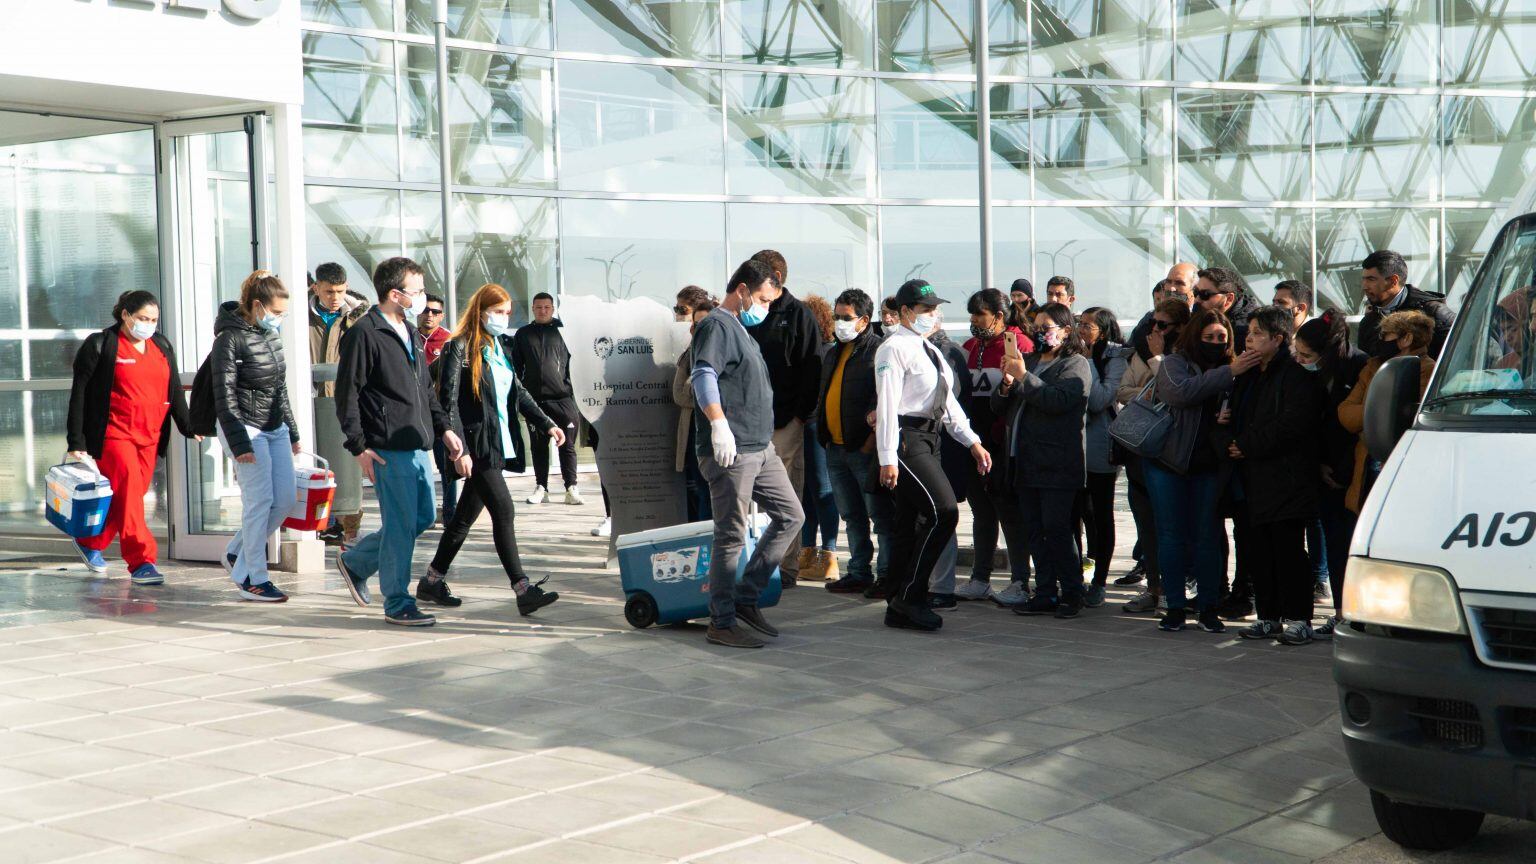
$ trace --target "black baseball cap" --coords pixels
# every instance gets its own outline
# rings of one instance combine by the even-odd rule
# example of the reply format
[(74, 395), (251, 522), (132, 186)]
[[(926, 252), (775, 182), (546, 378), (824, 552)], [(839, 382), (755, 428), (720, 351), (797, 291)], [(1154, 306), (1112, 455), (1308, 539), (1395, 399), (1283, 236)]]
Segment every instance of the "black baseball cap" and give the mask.
[(906, 282), (899, 288), (893, 298), (897, 307), (912, 306), (921, 304), (935, 306), (949, 301), (938, 296), (933, 288), (927, 281), (920, 279), (914, 279)]

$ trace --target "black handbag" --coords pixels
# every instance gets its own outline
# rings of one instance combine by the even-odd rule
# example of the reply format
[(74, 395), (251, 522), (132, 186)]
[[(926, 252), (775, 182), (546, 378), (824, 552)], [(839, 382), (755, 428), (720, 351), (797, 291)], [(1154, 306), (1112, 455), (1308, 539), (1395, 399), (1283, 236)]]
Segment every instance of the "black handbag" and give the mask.
[(1160, 457), (1173, 424), (1173, 418), (1167, 405), (1148, 395), (1156, 381), (1154, 377), (1134, 399), (1124, 405), (1109, 426), (1111, 440), (1135, 455), (1148, 458)]

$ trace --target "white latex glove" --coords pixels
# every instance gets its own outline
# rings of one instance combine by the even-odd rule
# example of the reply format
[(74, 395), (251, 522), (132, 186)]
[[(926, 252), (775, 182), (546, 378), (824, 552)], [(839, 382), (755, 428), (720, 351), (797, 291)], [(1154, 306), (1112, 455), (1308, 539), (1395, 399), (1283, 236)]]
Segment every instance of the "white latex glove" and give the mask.
[(722, 467), (728, 468), (736, 461), (738, 453), (735, 439), (726, 419), (722, 417), (711, 421), (711, 441), (715, 461)]

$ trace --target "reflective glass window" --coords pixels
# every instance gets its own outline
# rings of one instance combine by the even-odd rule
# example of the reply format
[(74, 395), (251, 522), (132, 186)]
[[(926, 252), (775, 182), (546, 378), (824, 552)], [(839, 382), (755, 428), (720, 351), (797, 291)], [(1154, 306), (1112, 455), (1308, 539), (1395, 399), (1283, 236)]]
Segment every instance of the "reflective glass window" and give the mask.
[(1107, 306), (1121, 318), (1135, 320), (1150, 307), (1150, 287), (1166, 274), (1172, 257), (1171, 242), (1174, 232), (1174, 214), (1170, 208), (1116, 207), (1035, 207), (1033, 259), (1038, 297), (1050, 275), (1066, 275), (1075, 281), (1078, 310), (1092, 306)]
[(461, 311), (470, 296), (485, 283), (496, 283), (506, 289), (514, 301), (513, 325), (526, 322), (532, 296), (540, 292), (557, 293), (557, 204), (555, 199), (504, 195), (456, 195), (454, 217), (455, 259), (457, 303), (452, 307)]
[(987, 287), (995, 287), (1006, 292), (1014, 279), (1025, 278), (1035, 282), (1033, 263), (1033, 214), (1038, 211), (1048, 213), (1052, 212), (1047, 208), (1033, 208), (1026, 206), (995, 206), (991, 209), (992, 227), (994, 284)]
[(1439, 98), (1431, 95), (1319, 94), (1316, 100), (1316, 183), (1318, 200), (1423, 202), (1437, 199), (1440, 155), (1435, 133)]
[(397, 144), (396, 103), (393, 44), (379, 40), (307, 31), (303, 36), (304, 64), (304, 159), (306, 175), (331, 178), (398, 179), (400, 171)]
[(874, 82), (866, 78), (847, 78), (822, 75), (786, 75), (774, 73), (726, 73), (729, 142), (727, 151), (730, 191), (734, 194), (844, 196), (871, 197), (875, 192), (875, 159)]
[(1031, 155), (1033, 146), (1031, 132), (1031, 106), (1034, 96), (1032, 86), (1023, 84), (997, 84), (990, 88), (992, 191), (994, 201), (1020, 200), (1033, 198), (1035, 194), (1031, 179)]
[(1102, 78), (1126, 80), (1169, 78), (1172, 44), (1169, 4), (1163, 0), (1034, 0), (1033, 19), (1034, 43), (1030, 66), (1033, 75), (1078, 78)]
[[(515, 54), (451, 49), (449, 59), (450, 88), (447, 105), (455, 180), (458, 184), (507, 187), (549, 187), (555, 185), (554, 132), (551, 122), (552, 64), (546, 59)], [(409, 46), (405, 85), (407, 94), (404, 148), (407, 179), (434, 183), (439, 179), (440, 163), (437, 140), (435, 52), (429, 47)]]
[(1536, 175), (1536, 98), (1455, 96), (1444, 100), (1444, 195), (1449, 200), (1505, 202), (1515, 198), (1529, 178)]
[[(975, 291), (980, 280), (979, 213), (975, 206), (885, 206), (880, 209), (884, 282), (883, 293), (890, 296), (904, 281), (916, 278), (928, 280), (945, 299), (955, 303)], [(954, 323), (963, 320), (963, 310), (947, 311)]]
[(401, 253), (401, 233), (399, 193), (392, 190), (378, 190), (311, 185), (306, 187), (306, 256), (313, 266), (327, 262), (339, 263), (347, 273), (349, 285), (364, 296), (372, 299), (371, 272), (378, 263)]
[[(1220, 207), (1216, 208), (1180, 208), (1178, 260), (1195, 261), (1206, 267), (1219, 266), (1231, 269), (1243, 276), (1256, 299), (1266, 303), (1273, 295), (1273, 286), (1280, 281), (1297, 280), (1312, 284), (1313, 238), (1313, 212), (1308, 208), (1282, 208)], [(1330, 302), (1318, 301), (1322, 305), (1333, 305), (1338, 300), (1329, 297)]]
[(411, 258), (421, 265), (424, 271), (424, 282), (428, 292), (441, 293), (443, 284), (442, 227), (442, 198), (437, 192), (401, 192), (401, 220), (404, 255)]
[(561, 268), (565, 293), (619, 299), (646, 296), (670, 305), (683, 285), (719, 286), (729, 272), (724, 255), (724, 206), (717, 203), (633, 201), (566, 199), (561, 202)]
[(1472, 85), (1480, 87), (1529, 88), (1536, 77), (1536, 53), (1530, 49), (1536, 42), (1536, 0), (1442, 0), (1444, 80), (1447, 85)]
[(873, 64), (873, 7), (868, 0), (724, 0), (724, 56), (727, 61), (783, 66), (802, 65), (857, 69), (870, 68)]
[(1138, 200), (1172, 197), (1171, 171), (1169, 172), (1171, 95), (1170, 89), (1096, 86), (1051, 86), (1030, 88), (1035, 100), (1033, 112), (1033, 151), (1036, 162), (1036, 198), (1043, 200)]
[[(551, 48), (551, 0), (447, 0), (447, 33), (448, 37), (503, 45), (542, 48)], [(435, 31), (435, 0), (405, 0), (407, 31), (431, 36)]]
[(1307, 94), (1246, 92), (1223, 90), (1188, 90), (1178, 92), (1178, 189), (1181, 199), (1253, 201), (1294, 200), (1310, 197), (1310, 153), (1311, 97)]
[(1307, 0), (1176, 0), (1178, 42), (1175, 75), (1181, 81), (1305, 83), (1309, 74), (1311, 39), (1309, 30), (1310, 4)]
[(879, 154), (881, 193), (884, 197), (929, 198), (975, 198), (977, 193), (977, 151), (973, 85), (917, 80), (887, 80), (879, 82)]
[[(301, 7), (302, 17), (305, 22), (315, 22), (363, 29), (394, 30), (394, 0), (302, 0)], [(431, 14), (430, 8), (426, 14), (430, 22)], [(421, 0), (410, 0), (414, 3)]]
[(990, 69), (994, 75), (1028, 75), (1030, 68), (1029, 0), (989, 0), (988, 26)]
[(1501, 209), (1472, 209), (1448, 208), (1445, 212), (1443, 251), (1446, 283), (1449, 288), (1448, 301), (1453, 309), (1459, 309), (1478, 267), (1489, 249), (1498, 231), (1506, 221), (1507, 214)]
[(971, 47), (973, 35), (972, 18), (973, 0), (875, 0), (877, 44), (879, 68), (885, 71), (936, 72), (974, 72), (974, 59)]
[(1434, 84), (1438, 81), (1439, 65), (1430, 60), (1438, 53), (1438, 8), (1441, 0), (1317, 0), (1314, 12), (1314, 75), (1317, 83), (1344, 85), (1376, 85), (1421, 86)]
[(610, 55), (702, 59), (720, 59), (719, 27), (720, 0), (559, 0), (555, 3), (558, 49)]
[(1391, 249), (1403, 255), (1408, 265), (1408, 283), (1425, 290), (1440, 291), (1439, 250), (1440, 244), (1439, 211), (1398, 208), (1351, 209), (1318, 209), (1316, 216), (1316, 247), (1317, 290), (1320, 295), (1352, 312), (1364, 311), (1363, 301), (1359, 286), (1362, 260), (1377, 249)]
[(723, 193), (722, 121), (719, 72), (627, 64), (560, 61), (559, 145), (561, 150), (561, 187), (571, 189), (666, 193)]
[(788, 284), (796, 296), (819, 295), (831, 302), (844, 290), (858, 288), (878, 299), (877, 266), (874, 211), (871, 207), (800, 204), (728, 204), (729, 244), (728, 262), (740, 262), (768, 245), (784, 255), (789, 265)]

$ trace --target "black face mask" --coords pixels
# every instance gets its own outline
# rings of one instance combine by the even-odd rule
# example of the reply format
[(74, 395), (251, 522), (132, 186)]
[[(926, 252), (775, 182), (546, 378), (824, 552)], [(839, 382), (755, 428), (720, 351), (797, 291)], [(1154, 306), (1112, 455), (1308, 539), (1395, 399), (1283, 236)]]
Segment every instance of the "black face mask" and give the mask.
[(1201, 341), (1200, 346), (1200, 357), (1203, 362), (1209, 365), (1222, 365), (1228, 362), (1227, 357), (1227, 343), (1213, 343)]
[(1373, 352), (1374, 356), (1384, 362), (1398, 356), (1400, 349), (1399, 345), (1396, 341), (1379, 340), (1376, 345)]

